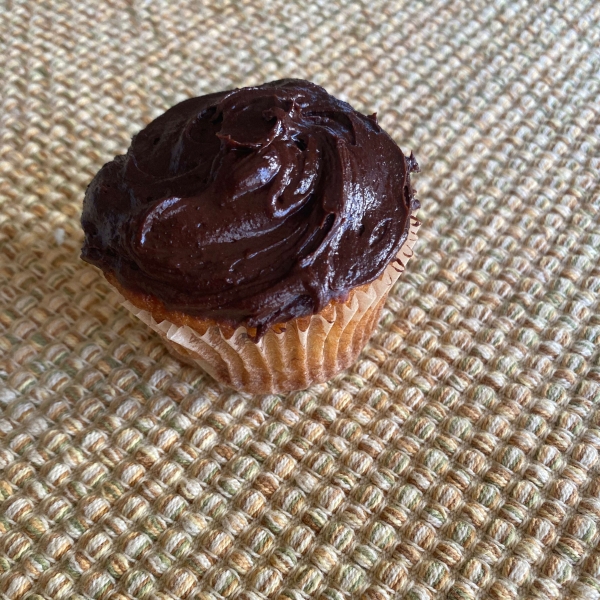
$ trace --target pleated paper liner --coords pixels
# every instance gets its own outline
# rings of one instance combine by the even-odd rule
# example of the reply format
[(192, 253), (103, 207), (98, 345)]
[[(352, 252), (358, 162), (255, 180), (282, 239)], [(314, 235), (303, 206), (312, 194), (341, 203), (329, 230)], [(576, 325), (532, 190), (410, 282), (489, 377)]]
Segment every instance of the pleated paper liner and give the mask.
[(198, 327), (191, 318), (186, 325), (178, 325), (158, 314), (140, 306), (137, 297), (119, 286), (117, 291), (126, 296), (121, 304), (160, 335), (172, 354), (186, 363), (199, 366), (220, 382), (239, 391), (254, 393), (280, 393), (303, 389), (328, 380), (354, 363), (377, 324), (388, 293), (406, 266), (417, 238), (419, 221), (412, 215), (409, 234), (398, 254), (377, 280), (352, 290), (346, 302), (332, 302), (320, 313), (307, 317), (297, 318), (285, 324), (273, 326), (257, 343), (251, 340), (245, 327), (241, 326), (232, 331), (215, 324), (206, 325), (206, 321), (198, 320)]

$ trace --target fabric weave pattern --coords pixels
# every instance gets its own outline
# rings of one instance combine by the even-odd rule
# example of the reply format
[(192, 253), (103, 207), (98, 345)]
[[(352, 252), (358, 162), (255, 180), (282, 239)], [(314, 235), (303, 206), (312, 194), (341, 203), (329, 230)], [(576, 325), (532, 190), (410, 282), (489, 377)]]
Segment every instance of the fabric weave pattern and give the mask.
[[(283, 0), (117, 2), (3, 0), (0, 25), (0, 598), (5, 599), (329, 599), (599, 598), (600, 594), (600, 194), (600, 4), (593, 1), (400, 0), (287, 2)], [(131, 135), (169, 106), (187, 97), (288, 76), (309, 78), (365, 113), (378, 112), (381, 125), (407, 150), (414, 150), (422, 171), (413, 181), (423, 206), (416, 253), (388, 299), (380, 325), (355, 366), (328, 383), (286, 396), (250, 396), (226, 390), (206, 375), (173, 359), (155, 334), (123, 309), (97, 270), (79, 261), (81, 204), (85, 187), (102, 164), (127, 148)]]

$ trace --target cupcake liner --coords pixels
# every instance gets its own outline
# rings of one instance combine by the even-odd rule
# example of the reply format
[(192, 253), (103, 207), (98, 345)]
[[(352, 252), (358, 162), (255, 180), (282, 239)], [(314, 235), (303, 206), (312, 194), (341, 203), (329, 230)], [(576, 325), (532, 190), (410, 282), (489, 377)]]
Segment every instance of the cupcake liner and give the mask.
[(352, 290), (346, 302), (332, 302), (320, 314), (299, 318), (271, 329), (256, 343), (251, 340), (245, 327), (240, 326), (231, 333), (224, 333), (218, 325), (209, 326), (203, 334), (187, 326), (178, 326), (167, 320), (157, 322), (149, 311), (141, 309), (122, 297), (122, 305), (161, 336), (172, 354), (189, 364), (199, 366), (220, 382), (239, 391), (254, 393), (279, 393), (306, 388), (313, 384), (326, 381), (354, 363), (376, 325), (389, 291), (404, 269), (411, 256), (420, 222), (412, 215), (409, 233), (397, 256), (377, 280)]

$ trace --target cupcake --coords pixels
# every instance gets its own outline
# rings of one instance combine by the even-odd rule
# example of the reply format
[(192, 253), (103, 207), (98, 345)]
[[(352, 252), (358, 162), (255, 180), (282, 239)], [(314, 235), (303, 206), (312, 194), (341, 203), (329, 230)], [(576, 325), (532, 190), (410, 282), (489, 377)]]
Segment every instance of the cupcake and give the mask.
[(387, 294), (411, 256), (418, 223), (414, 215), (419, 205), (410, 183), (410, 173), (419, 169), (413, 156), (407, 157), (379, 126), (375, 115), (365, 116), (308, 80), (286, 79), (261, 85), (190, 98), (166, 111), (133, 138), (129, 151), (103, 166), (86, 190), (81, 221), (85, 234), (81, 258), (101, 269), (109, 283), (121, 294), (125, 306), (161, 336), (173, 354), (204, 369), (218, 381), (242, 391), (259, 393), (295, 391), (329, 379), (354, 362), (376, 325)]

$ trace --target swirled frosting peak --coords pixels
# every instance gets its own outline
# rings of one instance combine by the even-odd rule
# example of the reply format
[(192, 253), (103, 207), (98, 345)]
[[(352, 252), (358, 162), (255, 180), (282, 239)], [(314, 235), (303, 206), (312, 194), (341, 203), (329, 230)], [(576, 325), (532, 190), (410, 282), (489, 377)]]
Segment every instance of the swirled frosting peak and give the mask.
[(81, 221), (86, 235), (81, 258), (114, 275), (123, 287), (158, 297), (168, 309), (235, 325), (242, 324), (264, 331), (269, 325), (321, 311), (332, 299), (345, 299), (351, 289), (376, 279), (394, 258), (408, 233), (410, 212), (418, 206), (410, 185), (409, 173), (419, 168), (412, 157), (406, 158), (391, 138), (379, 127), (375, 116), (365, 116), (308, 81), (290, 79), (188, 99), (168, 110), (135, 136), (126, 155), (118, 156), (99, 171), (87, 189)]

